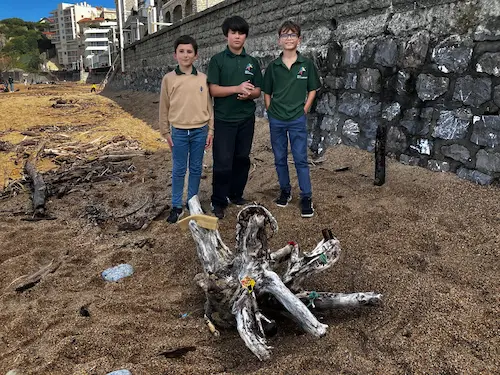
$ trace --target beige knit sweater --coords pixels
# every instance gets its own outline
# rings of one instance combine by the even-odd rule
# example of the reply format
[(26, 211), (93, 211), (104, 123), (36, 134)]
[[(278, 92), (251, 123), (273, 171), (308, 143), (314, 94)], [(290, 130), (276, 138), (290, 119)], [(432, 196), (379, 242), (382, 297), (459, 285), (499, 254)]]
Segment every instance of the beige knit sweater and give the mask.
[(213, 118), (213, 104), (208, 90), (207, 77), (204, 73), (198, 72), (195, 74), (179, 74), (174, 71), (168, 73), (163, 77), (161, 89), (159, 108), (159, 126), (162, 136), (167, 136), (170, 132), (170, 126), (181, 129), (190, 129), (199, 128), (208, 124), (209, 128), (209, 134), (213, 134), (214, 125)]

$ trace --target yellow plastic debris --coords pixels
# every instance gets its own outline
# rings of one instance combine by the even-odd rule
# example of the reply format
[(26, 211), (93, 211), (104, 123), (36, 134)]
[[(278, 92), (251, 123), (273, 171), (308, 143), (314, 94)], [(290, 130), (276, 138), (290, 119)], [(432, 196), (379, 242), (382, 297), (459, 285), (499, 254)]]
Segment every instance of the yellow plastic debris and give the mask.
[(217, 217), (201, 214), (194, 214), (196, 215), (191, 215), (179, 221), (178, 220), (178, 225), (184, 230), (188, 229), (188, 225), (191, 220), (195, 220), (198, 225), (206, 229), (213, 230), (218, 230), (218, 219)]

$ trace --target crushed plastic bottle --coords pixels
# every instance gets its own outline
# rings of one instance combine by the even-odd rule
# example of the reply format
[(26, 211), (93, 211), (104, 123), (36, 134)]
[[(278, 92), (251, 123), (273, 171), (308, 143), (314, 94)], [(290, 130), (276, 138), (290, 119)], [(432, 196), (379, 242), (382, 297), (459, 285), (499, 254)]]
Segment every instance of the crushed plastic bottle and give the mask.
[(132, 266), (128, 264), (121, 264), (114, 267), (109, 268), (103, 271), (101, 274), (104, 280), (112, 282), (115, 282), (125, 277), (131, 276), (134, 272), (134, 270)]
[(125, 369), (121, 369), (119, 370), (118, 370), (111, 372), (105, 375), (132, 375), (132, 374), (129, 370)]

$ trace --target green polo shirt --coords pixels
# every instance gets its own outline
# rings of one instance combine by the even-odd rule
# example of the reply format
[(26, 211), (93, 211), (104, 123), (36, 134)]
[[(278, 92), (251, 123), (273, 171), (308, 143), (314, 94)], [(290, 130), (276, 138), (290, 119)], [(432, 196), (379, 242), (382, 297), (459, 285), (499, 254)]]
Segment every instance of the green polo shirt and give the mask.
[(316, 68), (311, 60), (304, 57), (299, 53), (297, 53), (297, 59), (293, 64), (290, 69), (282, 62), (282, 53), (279, 58), (270, 63), (265, 73), (264, 80), (263, 91), (272, 96), (271, 103), (267, 113), (272, 117), (282, 121), (291, 121), (296, 119), (304, 114), (304, 106), (308, 92), (316, 90), (321, 86), (318, 73)]
[[(216, 84), (220, 86), (237, 86), (246, 81), (250, 81), (255, 87), (262, 87), (262, 75), (259, 63), (255, 58), (247, 54), (244, 48), (239, 56), (227, 49), (213, 56), (210, 61), (207, 75), (209, 84)], [(237, 122), (245, 120), (254, 115), (256, 106), (253, 100), (238, 100), (236, 94), (225, 97), (214, 97), (214, 115), (215, 119), (231, 122)]]

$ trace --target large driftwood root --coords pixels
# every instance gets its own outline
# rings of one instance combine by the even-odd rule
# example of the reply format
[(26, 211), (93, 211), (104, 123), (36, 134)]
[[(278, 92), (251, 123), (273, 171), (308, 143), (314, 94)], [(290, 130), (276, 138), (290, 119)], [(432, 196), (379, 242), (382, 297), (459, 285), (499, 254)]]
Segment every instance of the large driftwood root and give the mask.
[[(323, 238), (312, 251), (301, 253), (298, 244), (291, 242), (279, 250), (272, 252), (268, 246), (268, 228), (273, 233), (279, 229), (275, 218), (265, 207), (255, 204), (247, 206), (240, 211), (237, 217), (236, 234), (236, 247), (234, 253), (223, 243), (218, 230), (209, 230), (198, 225), (195, 220), (190, 220), (189, 225), (204, 272), (196, 275), (195, 280), (205, 293), (206, 297), (205, 310), (205, 318), (209, 326), (236, 327), (246, 346), (261, 360), (269, 359), (272, 347), (267, 344), (266, 335), (275, 329), (275, 322), (264, 315), (263, 311), (278, 311), (290, 317), (306, 332), (318, 337), (325, 335), (328, 326), (318, 321), (313, 312), (342, 308), (358, 308), (364, 306), (378, 306), (383, 295), (372, 292), (347, 294), (310, 291), (304, 291), (300, 285), (308, 277), (329, 268), (339, 260), (341, 250), (339, 242), (329, 230), (323, 230)], [(203, 214), (197, 195), (189, 201), (190, 215)], [(282, 262), (287, 262), (285, 272), (280, 276), (274, 269)]]

